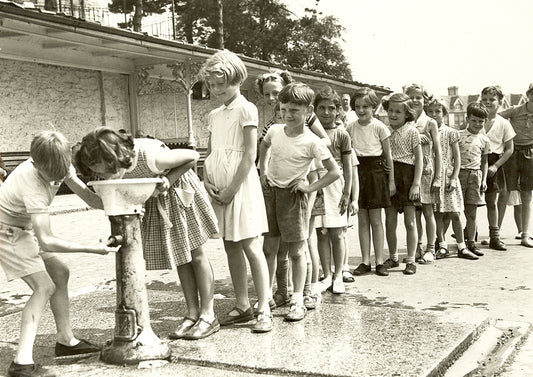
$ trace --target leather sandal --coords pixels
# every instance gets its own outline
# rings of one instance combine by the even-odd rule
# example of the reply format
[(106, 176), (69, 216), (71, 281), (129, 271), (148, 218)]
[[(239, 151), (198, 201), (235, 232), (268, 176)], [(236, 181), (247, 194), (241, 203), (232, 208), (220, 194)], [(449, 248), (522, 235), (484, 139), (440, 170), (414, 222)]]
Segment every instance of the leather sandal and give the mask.
[[(226, 326), (238, 323), (240, 323), (247, 322), (255, 318), (254, 317), (253, 308), (251, 307), (244, 311), (238, 308), (239, 307), (235, 307), (229, 311), (225, 317), (225, 318), (220, 321), (220, 325), (222, 326)], [(229, 313), (234, 312), (232, 311), (236, 311), (239, 315), (230, 315)]]

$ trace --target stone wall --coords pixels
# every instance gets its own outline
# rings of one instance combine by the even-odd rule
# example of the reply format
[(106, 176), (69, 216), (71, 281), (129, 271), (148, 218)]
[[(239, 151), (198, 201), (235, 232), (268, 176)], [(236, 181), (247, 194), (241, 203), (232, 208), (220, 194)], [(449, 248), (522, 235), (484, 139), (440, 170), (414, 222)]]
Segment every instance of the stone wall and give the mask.
[[(130, 129), (127, 75), (103, 73), (101, 77), (101, 72), (42, 64), (0, 59), (0, 151), (27, 151), (33, 136), (36, 132), (46, 129), (55, 129), (65, 134), (68, 139), (73, 142), (77, 141), (89, 131), (104, 124), (117, 129), (121, 128)], [(105, 114), (102, 105), (102, 92), (105, 99)]]

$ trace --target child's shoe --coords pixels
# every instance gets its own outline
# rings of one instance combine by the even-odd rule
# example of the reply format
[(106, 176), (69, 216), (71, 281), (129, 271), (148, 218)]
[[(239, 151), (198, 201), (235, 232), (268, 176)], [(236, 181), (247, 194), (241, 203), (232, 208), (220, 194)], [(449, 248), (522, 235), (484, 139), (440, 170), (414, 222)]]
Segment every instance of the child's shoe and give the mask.
[(449, 251), (447, 248), (443, 247), (438, 247), (436, 250), (436, 259), (441, 259), (445, 258), (449, 255)]
[(496, 250), (502, 251), (506, 251), (508, 249), (505, 247), (505, 243), (498, 237), (493, 237), (495, 238), (490, 238), (489, 245), (488, 243), (489, 248)]
[(464, 248), (458, 251), (458, 258), (461, 258), (471, 260), (477, 260), (480, 258), (474, 254), (467, 248)]
[(331, 286), (332, 284), (332, 276), (330, 275), (320, 281), (320, 291), (323, 292), (327, 291)]
[(302, 306), (298, 305), (296, 302), (292, 302), (290, 306), (290, 307), (289, 311), (285, 317), (285, 320), (290, 322), (294, 322), (299, 321), (304, 319), (307, 311), (306, 307), (302, 305)]
[(257, 320), (252, 329), (252, 332), (257, 333), (264, 333), (269, 332), (271, 331), (273, 327), (272, 320), (272, 315), (270, 314), (268, 315), (263, 312), (259, 312), (257, 316)]
[(408, 275), (412, 275), (416, 273), (416, 267), (415, 263), (407, 263), (405, 268), (403, 272), (404, 274)]
[(49, 370), (45, 368), (38, 364), (30, 364), (28, 365), (16, 364), (13, 360), (8, 369), (7, 374), (8, 377), (56, 377), (56, 375)]
[(471, 241), (467, 242), (467, 247), (470, 251), (471, 252), (477, 256), (483, 256), (484, 254), (475, 244), (474, 242), (469, 242)]
[(81, 338), (79, 343), (73, 346), (67, 346), (60, 343), (56, 343), (55, 348), (55, 356), (57, 357), (68, 356), (91, 353), (100, 352), (101, 348)]
[(180, 339), (184, 338), (185, 334), (196, 324), (197, 320), (193, 318), (189, 317), (184, 317), (183, 321), (181, 323), (169, 336), (169, 338), (173, 340)]
[(332, 292), (335, 294), (341, 294), (345, 293), (345, 287), (342, 278), (337, 278), (333, 280), (332, 288)]
[(362, 263), (353, 271), (353, 275), (357, 276), (361, 276), (367, 274), (371, 272), (371, 264), (367, 265), (363, 263)]
[(278, 291), (276, 291), (273, 296), (273, 300), (276, 306), (277, 307), (281, 307), (289, 303), (290, 302), (290, 298), (288, 295), (284, 295)]
[(387, 270), (393, 268), (399, 267), (400, 264), (399, 261), (395, 261), (390, 258), (383, 263), (383, 265)]
[(389, 276), (389, 273), (387, 268), (384, 264), (380, 264), (376, 266), (376, 274), (379, 276)]
[(305, 306), (307, 310), (312, 310), (316, 308), (317, 306), (321, 301), (321, 294), (319, 293), (312, 293), (309, 295), (305, 295), (303, 299), (304, 305)]
[(526, 247), (533, 248), (533, 239), (530, 237), (526, 235), (522, 234), (521, 241), (521, 245)]

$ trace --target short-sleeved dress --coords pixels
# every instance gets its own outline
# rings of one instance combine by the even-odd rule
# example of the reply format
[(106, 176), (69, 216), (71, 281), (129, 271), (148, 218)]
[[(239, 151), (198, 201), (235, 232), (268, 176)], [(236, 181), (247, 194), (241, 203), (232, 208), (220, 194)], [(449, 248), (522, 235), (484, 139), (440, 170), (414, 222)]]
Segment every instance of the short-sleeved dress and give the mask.
[[(147, 270), (171, 269), (175, 266), (183, 265), (192, 261), (192, 251), (205, 243), (210, 237), (218, 232), (217, 220), (208, 198), (208, 194), (194, 171), (189, 170), (180, 177), (168, 190), (168, 194), (150, 198), (145, 204), (145, 213), (142, 220), (143, 251)], [(168, 148), (161, 141), (150, 139), (134, 139), (134, 147), (137, 153), (137, 161), (135, 166), (125, 173), (124, 178), (146, 178), (159, 177), (169, 171), (157, 171), (154, 161), (157, 154), (162, 148)], [(182, 193), (183, 190), (195, 193), (189, 202)]]
[(429, 129), (429, 125), (432, 119), (423, 111), (416, 121), (416, 127), (420, 134), (429, 137), (429, 143), (425, 144), (421, 144), (423, 156), (423, 169), (420, 188), (420, 202), (423, 204), (430, 204), (435, 203), (436, 199), (435, 195), (431, 191), (434, 175), (434, 166), (433, 141)]
[[(240, 95), (228, 105), (223, 105), (211, 112), (208, 118), (209, 122), (208, 126), (211, 133), (211, 151), (204, 164), (207, 180), (219, 190), (227, 188), (234, 178), (245, 151), (243, 128), (249, 126), (258, 127), (258, 109), (243, 96)], [(220, 230), (219, 236), (228, 241), (238, 241), (259, 236), (268, 231), (266, 211), (259, 177), (256, 168), (251, 168), (231, 202), (221, 206), (212, 200), (212, 204), (217, 217)]]
[(454, 164), (452, 146), (459, 141), (459, 133), (454, 129), (443, 124), (439, 129), (442, 162), (441, 167), (441, 186), (439, 192), (439, 200), (435, 205), (435, 211), (444, 213), (447, 212), (462, 212), (464, 208), (462, 192), (459, 180), (457, 180), (457, 189), (450, 191), (445, 191), (453, 171)]

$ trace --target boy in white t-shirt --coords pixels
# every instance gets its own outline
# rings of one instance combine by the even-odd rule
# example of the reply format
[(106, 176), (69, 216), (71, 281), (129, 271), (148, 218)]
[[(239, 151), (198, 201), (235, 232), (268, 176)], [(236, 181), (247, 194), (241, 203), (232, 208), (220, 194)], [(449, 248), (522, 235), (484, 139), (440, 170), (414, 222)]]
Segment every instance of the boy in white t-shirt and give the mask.
[[(292, 264), (294, 290), (289, 312), (285, 318), (288, 321), (298, 321), (304, 319), (306, 310), (303, 301), (303, 292), (307, 268), (305, 252), (306, 242), (309, 235), (309, 219), (307, 207), (307, 193), (321, 189), (338, 179), (341, 175), (339, 168), (325, 144), (304, 125), (306, 117), (313, 112), (314, 93), (310, 87), (301, 83), (291, 83), (282, 89), (279, 95), (281, 114), (285, 124), (273, 125), (268, 131), (260, 148), (261, 178), (263, 188), (270, 191), (270, 195), (265, 195), (269, 230), (270, 236), (281, 236), (281, 240), (287, 243)], [(310, 184), (305, 180), (314, 157), (320, 159), (328, 171), (322, 178)], [(271, 149), (269, 162), (264, 158)]]
[(103, 208), (100, 198), (86, 187), (76, 175), (72, 164), (69, 143), (61, 133), (50, 131), (42, 131), (33, 139), (30, 149), (30, 158), (18, 166), (9, 176), (0, 189), (0, 263), (9, 281), (20, 278), (34, 291), (22, 311), (20, 335), (16, 354), (7, 372), (8, 377), (29, 376), (54, 376), (51, 372), (34, 363), (32, 352), (39, 321), (49, 300), (57, 328), (57, 342), (55, 346), (55, 356), (62, 356), (98, 352), (99, 347), (74, 337), (69, 318), (68, 280), (69, 272), (68, 267), (58, 258), (56, 253), (82, 252), (102, 255), (119, 250), (101, 243), (90, 246), (68, 241), (58, 238), (51, 232), (49, 207), (63, 181), (79, 196), (91, 206), (97, 208)]
[(501, 195), (505, 205), (508, 198), (505, 180), (504, 165), (509, 159), (513, 153), (514, 148), (513, 139), (516, 134), (513, 129), (509, 121), (497, 114), (502, 102), (504, 96), (500, 88), (494, 86), (484, 87), (481, 93), (481, 98), (480, 102), (484, 104), (488, 111), (488, 117), (485, 123), (483, 131), (489, 139), (491, 147), (491, 152), (488, 156), (487, 187), (485, 194), (485, 199), (487, 207), (487, 213), (489, 225), (489, 247), (496, 250), (506, 251), (505, 245), (500, 239), (498, 221), (498, 207), (497, 202)]

